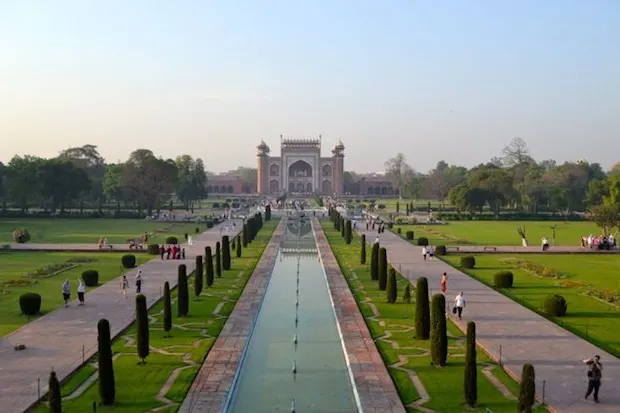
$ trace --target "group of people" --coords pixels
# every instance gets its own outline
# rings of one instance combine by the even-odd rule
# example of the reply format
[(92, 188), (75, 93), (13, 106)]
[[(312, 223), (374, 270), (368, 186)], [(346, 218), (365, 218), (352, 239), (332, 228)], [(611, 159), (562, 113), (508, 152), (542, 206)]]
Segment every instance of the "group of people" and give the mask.
[(435, 248), (430, 244), (426, 246), (423, 246), (422, 249), (422, 254), (425, 261), (428, 259), (433, 260), (433, 258), (435, 254)]
[[(68, 307), (71, 296), (71, 287), (70, 282), (67, 278), (62, 284), (62, 293), (65, 307)], [(86, 288), (83, 280), (79, 279), (77, 281), (77, 293), (79, 302), (78, 306), (83, 306), (84, 304)]]
[(163, 244), (159, 246), (159, 252), (161, 260), (166, 259), (185, 259), (185, 249), (178, 244), (168, 245), (163, 245)]
[(581, 248), (602, 249), (606, 250), (613, 249), (617, 247), (617, 241), (615, 235), (604, 236), (606, 235), (594, 236), (591, 233), (588, 237), (584, 236), (581, 239)]

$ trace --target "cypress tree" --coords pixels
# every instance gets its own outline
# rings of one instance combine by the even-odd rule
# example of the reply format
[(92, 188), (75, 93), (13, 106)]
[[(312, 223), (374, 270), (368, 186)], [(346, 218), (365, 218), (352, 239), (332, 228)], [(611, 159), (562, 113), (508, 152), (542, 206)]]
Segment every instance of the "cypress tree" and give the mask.
[(233, 238), (231, 242), (231, 250), (237, 249), (236, 248), (236, 241), (237, 237), (236, 236), (234, 237)]
[(149, 344), (149, 330), (146, 297), (142, 294), (138, 294), (136, 297), (136, 313), (137, 335), (137, 353), (140, 360), (140, 364), (145, 364), (150, 351)]
[(379, 247), (379, 262), (378, 266), (379, 274), (379, 288), (381, 291), (385, 291), (387, 286), (388, 262), (387, 259), (387, 250), (383, 247)]
[(195, 295), (198, 299), (203, 289), (203, 260), (201, 255), (197, 255), (195, 259), (195, 264), (194, 285)]
[(470, 321), (467, 325), (466, 357), (464, 384), (465, 401), (468, 406), (472, 408), (476, 406), (478, 393), (477, 392), (477, 371), (476, 348), (476, 326), (474, 322)]
[(207, 286), (210, 287), (213, 285), (214, 279), (214, 273), (213, 260), (212, 251), (210, 246), (207, 246), (205, 250), (206, 270), (206, 278)]
[(229, 241), (229, 237), (226, 235), (222, 237), (222, 264), (223, 270), (230, 270), (231, 266), (231, 258)]
[(428, 340), (430, 337), (430, 310), (429, 301), (428, 282), (426, 277), (421, 277), (417, 279), (416, 286), (416, 313), (415, 324), (416, 338), (420, 340)]
[(99, 386), (100, 404), (107, 406), (113, 405), (115, 398), (115, 382), (113, 366), (113, 357), (111, 345), (111, 340), (110, 325), (108, 319), (100, 319), (97, 325), (98, 333), (98, 380)]
[(535, 402), (535, 371), (533, 365), (528, 363), (523, 366), (518, 403), (518, 411), (521, 413), (532, 413), (532, 409)]
[(268, 204), (265, 208), (265, 221), (267, 221), (271, 220), (271, 206), (269, 205)]
[(164, 282), (164, 293), (163, 300), (164, 298), (163, 307), (163, 328), (165, 333), (167, 337), (169, 337), (172, 326), (171, 300), (170, 287), (168, 281)]
[(345, 222), (344, 218), (341, 218), (340, 221), (339, 225), (339, 229), (343, 238), (345, 237)]
[(392, 304), (396, 303), (397, 297), (397, 287), (396, 272), (394, 268), (390, 268), (387, 284), (387, 302)]
[(396, 213), (398, 214), (400, 210), (400, 205), (398, 201), (396, 203)]
[(346, 221), (345, 230), (345, 240), (346, 244), (351, 244), (352, 238), (352, 225), (350, 220), (348, 220)]
[(361, 242), (360, 263), (362, 264), (366, 264), (366, 238), (365, 234), (362, 234), (360, 244)]
[(380, 248), (378, 243), (374, 243), (372, 246), (371, 253), (371, 262), (370, 266), (371, 272), (371, 280), (375, 281), (379, 279), (379, 248)]
[(62, 413), (62, 401), (60, 388), (60, 384), (57, 377), (56, 373), (52, 370), (49, 377), (48, 386), (49, 387), (48, 392), (49, 404), (51, 413)]
[(188, 315), (189, 303), (189, 297), (187, 277), (187, 270), (185, 264), (180, 264), (178, 267), (177, 295), (178, 313), (178, 317), (184, 317)]
[(410, 304), (411, 300), (411, 291), (410, 284), (407, 280), (407, 284), (404, 291), (403, 298), (403, 302), (406, 304)]
[(216, 276), (219, 278), (222, 274), (221, 250), (220, 242), (218, 242), (220, 241), (216, 242), (215, 265)]
[[(242, 250), (241, 241), (238, 239), (237, 238), (236, 249), (236, 254), (237, 258), (241, 258), (242, 254)], [(240, 237), (236, 237), (238, 238)]]
[(246, 248), (248, 244), (248, 240), (249, 236), (248, 226), (247, 222), (243, 224), (243, 232), (242, 230), (243, 236), (243, 247)]
[(445, 296), (440, 293), (433, 295), (431, 303), (431, 358), (434, 365), (438, 367), (442, 367), (446, 365), (447, 357), (447, 328), (445, 312)]

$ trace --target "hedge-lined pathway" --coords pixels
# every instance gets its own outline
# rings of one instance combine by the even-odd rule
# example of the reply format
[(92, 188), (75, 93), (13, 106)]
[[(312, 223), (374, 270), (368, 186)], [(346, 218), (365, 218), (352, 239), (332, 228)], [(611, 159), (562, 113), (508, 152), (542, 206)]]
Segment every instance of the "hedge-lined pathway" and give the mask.
[[(494, 359), (499, 359), (501, 347), (501, 360), (509, 374), (519, 381), (523, 364), (532, 363), (536, 370), (537, 394), (542, 397), (542, 383), (546, 380), (545, 401), (553, 409), (561, 413), (620, 412), (620, 363), (618, 359), (515, 302), (500, 293), (468, 276), (440, 260), (424, 261), (419, 247), (413, 245), (394, 233), (387, 231), (380, 235), (380, 244), (388, 250), (388, 261), (404, 276), (413, 282), (420, 277), (428, 277), (431, 293), (440, 292), (440, 280), (443, 272), (448, 273), (448, 302), (453, 304), (453, 297), (462, 290), (468, 303), (461, 322), (450, 313), (453, 320), (461, 330), (466, 331), (467, 321), (475, 321), (477, 326), (477, 341)], [(604, 368), (600, 397), (602, 403), (596, 404), (583, 398), (587, 386), (586, 369), (581, 360), (600, 354)], [(357, 231), (361, 234), (367, 234), (367, 242), (374, 242), (376, 231), (367, 231), (359, 224)]]
[[(38, 394), (42, 395), (46, 393), (49, 374), (52, 368), (56, 371), (59, 380), (63, 380), (97, 352), (97, 330), (96, 325), (99, 319), (105, 318), (110, 321), (112, 338), (116, 336), (134, 321), (134, 306), (133, 281), (138, 268), (142, 268), (143, 282), (142, 291), (146, 296), (148, 309), (161, 297), (164, 282), (169, 281), (171, 288), (176, 286), (178, 265), (182, 263), (187, 265), (189, 274), (193, 271), (195, 263), (193, 257), (198, 254), (204, 254), (204, 248), (209, 245), (215, 250), (215, 243), (221, 240), (220, 227), (216, 227), (194, 237), (194, 246), (185, 245), (187, 260), (162, 260), (156, 258), (133, 270), (126, 273), (132, 291), (125, 300), (120, 289), (120, 277), (113, 280), (87, 293), (84, 307), (78, 307), (75, 301), (67, 308), (61, 308), (43, 316), (19, 329), (0, 340), (0, 397), (3, 412), (12, 413), (22, 413), (38, 400)], [(14, 346), (25, 343), (27, 350), (15, 351)], [(238, 231), (242, 228), (242, 220), (235, 220)], [(61, 294), (59, 283), (58, 294)]]

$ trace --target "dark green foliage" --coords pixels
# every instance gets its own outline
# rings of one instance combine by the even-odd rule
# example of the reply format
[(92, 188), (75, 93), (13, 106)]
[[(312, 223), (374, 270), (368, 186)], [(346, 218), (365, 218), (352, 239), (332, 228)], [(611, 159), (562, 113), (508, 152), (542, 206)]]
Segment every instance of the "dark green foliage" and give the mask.
[(397, 228), (397, 233), (400, 234), (401, 234), (402, 230), (402, 228), (400, 227)]
[(435, 248), (435, 255), (438, 256), (445, 256), (447, 252), (446, 246), (444, 245), (440, 245)]
[(195, 256), (195, 264), (194, 283), (194, 287), (195, 297), (199, 297), (202, 291), (203, 287), (203, 260), (201, 255)]
[(189, 305), (189, 297), (186, 265), (181, 263), (178, 267), (178, 277), (177, 286), (178, 292), (177, 291), (178, 317), (184, 317), (188, 315)]
[(434, 365), (438, 367), (442, 367), (446, 365), (448, 347), (446, 318), (445, 314), (446, 310), (445, 296), (440, 293), (433, 295), (431, 303), (431, 358)]
[(340, 220), (339, 226), (340, 225), (339, 229), (343, 238), (345, 237), (345, 226), (346, 228), (345, 220), (346, 219), (342, 218)]
[(135, 255), (130, 254), (126, 254), (121, 257), (121, 262), (123, 267), (126, 268), (134, 268), (136, 264), (136, 259)]
[(231, 266), (231, 254), (230, 249), (229, 236), (226, 235), (222, 237), (222, 268), (227, 271), (230, 270)]
[(248, 244), (249, 232), (248, 225), (246, 222), (243, 226), (243, 232), (242, 230), (243, 238), (243, 248), (246, 248)]
[(48, 383), (49, 390), (48, 391), (48, 397), (49, 401), (50, 413), (62, 413), (62, 401), (60, 388), (60, 384), (56, 375), (55, 371), (51, 371)]
[(470, 256), (464, 256), (460, 258), (460, 262), (461, 266), (462, 267), (466, 269), (472, 269), (475, 267), (476, 261), (474, 256), (468, 255)]
[(523, 413), (532, 413), (533, 406), (535, 402), (535, 371), (533, 365), (528, 363), (523, 366), (518, 402), (518, 412)]
[(36, 293), (28, 292), (23, 294), (19, 298), (19, 303), (22, 314), (29, 316), (31, 316), (39, 314), (41, 308), (42, 300), (41, 295)]
[(380, 247), (379, 250), (379, 265), (378, 263), (379, 288), (381, 291), (385, 291), (387, 286), (388, 265), (387, 256), (387, 251), (385, 247)]
[(362, 234), (361, 237), (361, 250), (360, 255), (361, 253), (360, 260), (361, 264), (366, 264), (366, 238), (365, 234)]
[(370, 266), (371, 272), (371, 278), (374, 282), (375, 281), (379, 279), (379, 251), (380, 247), (378, 243), (376, 243), (372, 245), (371, 254), (371, 262)]
[(416, 338), (420, 340), (428, 340), (430, 336), (430, 311), (429, 300), (428, 281), (426, 277), (421, 277), (417, 279), (416, 286), (416, 303), (415, 324)]
[(567, 311), (567, 303), (564, 297), (559, 295), (550, 295), (545, 298), (543, 306), (545, 313), (551, 316), (562, 317), (566, 315)]
[(137, 353), (140, 359), (142, 365), (145, 363), (150, 351), (149, 344), (149, 331), (148, 316), (146, 298), (143, 294), (138, 294), (136, 297), (136, 302), (135, 306), (136, 310), (137, 340)]
[(400, 211), (400, 205), (398, 201), (396, 203), (396, 213), (398, 214)]
[(89, 270), (83, 271), (81, 277), (85, 285), (90, 287), (99, 285), (98, 284), (99, 279), (99, 275), (98, 271), (94, 270)]
[(26, 243), (30, 241), (31, 237), (28, 230), (25, 228), (19, 228), (21, 229), (14, 230), (12, 234), (14, 242), (19, 243)]
[(406, 234), (406, 239), (409, 240), (413, 240), (414, 238), (414, 232), (412, 231), (407, 231)]
[(113, 354), (111, 346), (111, 340), (110, 325), (108, 319), (100, 319), (97, 325), (98, 333), (98, 376), (100, 403), (101, 405), (108, 406), (113, 405), (115, 398), (115, 382), (113, 366)]
[(470, 321), (467, 325), (466, 357), (464, 380), (464, 387), (465, 403), (470, 407), (475, 407), (477, 403), (477, 398), (478, 394), (477, 389), (477, 371), (476, 348), (476, 327), (475, 323)]
[(407, 284), (404, 291), (403, 296), (403, 302), (406, 304), (410, 304), (411, 302), (411, 287), (409, 282), (407, 280)]
[(390, 268), (387, 283), (387, 302), (392, 304), (396, 303), (397, 297), (397, 287), (396, 272), (394, 268)]
[(236, 247), (236, 241), (237, 237), (234, 237), (231, 242), (231, 250), (234, 250)]
[(429, 244), (428, 238), (424, 237), (419, 237), (417, 240), (417, 245), (420, 246), (428, 246)]
[(174, 245), (178, 244), (178, 238), (173, 236), (170, 236), (166, 238), (166, 244), (172, 244)]
[(216, 242), (215, 264), (215, 270), (217, 278), (221, 277), (222, 273), (221, 249), (220, 242)]
[(153, 255), (158, 255), (160, 252), (160, 248), (158, 244), (149, 244), (147, 250), (148, 254)]
[(271, 207), (270, 205), (266, 205), (265, 210), (265, 221), (267, 221), (271, 220)]
[(206, 272), (206, 278), (207, 286), (210, 287), (213, 285), (214, 279), (214, 273), (213, 260), (212, 251), (210, 246), (205, 247)]
[(167, 336), (169, 336), (169, 332), (171, 331), (172, 325), (171, 300), (170, 287), (168, 282), (166, 281), (164, 285), (163, 300), (163, 328)]
[(511, 288), (513, 285), (513, 273), (509, 271), (498, 271), (494, 276), (494, 284), (495, 288)]
[(350, 244), (352, 240), (352, 224), (350, 220), (346, 220), (345, 229), (345, 236), (344, 234), (346, 244)]
[(242, 250), (241, 241), (238, 236), (237, 238), (236, 247), (236, 256), (237, 258), (241, 258), (242, 254)]

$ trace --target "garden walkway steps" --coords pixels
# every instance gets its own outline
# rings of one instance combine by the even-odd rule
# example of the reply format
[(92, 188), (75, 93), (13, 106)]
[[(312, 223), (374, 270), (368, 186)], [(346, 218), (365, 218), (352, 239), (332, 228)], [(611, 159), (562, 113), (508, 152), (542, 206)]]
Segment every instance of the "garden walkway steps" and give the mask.
[[(132, 291), (125, 300), (120, 290), (120, 276), (86, 294), (86, 305), (79, 308), (74, 300), (68, 308), (60, 308), (24, 326), (0, 340), (0, 402), (2, 413), (22, 413), (38, 400), (38, 383), (40, 387), (40, 395), (45, 394), (50, 370), (54, 369), (61, 381), (97, 352), (97, 330), (96, 325), (99, 319), (106, 318), (110, 321), (113, 337), (117, 336), (134, 321), (134, 295)], [(184, 245), (187, 260), (161, 260), (157, 257), (141, 266), (144, 281), (142, 289), (147, 298), (147, 306), (151, 308), (161, 296), (164, 281), (169, 281), (171, 288), (177, 285), (177, 266), (182, 263), (187, 265), (189, 274), (194, 268), (194, 256), (203, 252), (205, 247), (210, 244), (215, 252), (215, 243), (221, 240), (220, 228), (216, 227), (194, 237), (193, 246)], [(126, 273), (133, 289), (133, 280), (138, 268)], [(28, 349), (21, 351), (14, 351), (14, 345), (25, 344)], [(235, 220), (237, 229), (242, 229), (242, 220)], [(58, 293), (60, 293), (60, 279)]]
[[(457, 292), (463, 291), (468, 304), (462, 321), (452, 318), (461, 330), (466, 331), (466, 323), (471, 320), (476, 322), (478, 343), (497, 360), (500, 355), (507, 372), (518, 380), (524, 363), (532, 363), (536, 370), (537, 394), (542, 395), (543, 379), (546, 383), (545, 400), (555, 411), (565, 413), (620, 412), (620, 361), (616, 358), (503, 295), (439, 260), (423, 261), (420, 247), (414, 246), (396, 234), (387, 231), (380, 235), (380, 244), (388, 249), (388, 261), (404, 276), (413, 282), (421, 276), (428, 277), (431, 294), (439, 292), (441, 273), (448, 272), (448, 302), (452, 303)], [(601, 390), (601, 403), (596, 405), (583, 399), (587, 385), (585, 368), (581, 361), (596, 354), (601, 355), (604, 368)], [(357, 228), (360, 234), (365, 234), (369, 243), (376, 238), (376, 231), (367, 231), (363, 228)]]

